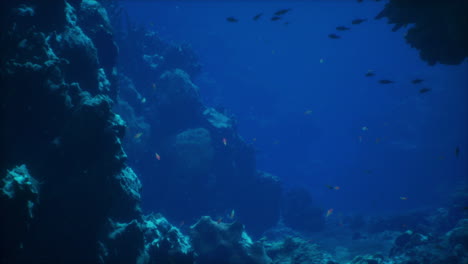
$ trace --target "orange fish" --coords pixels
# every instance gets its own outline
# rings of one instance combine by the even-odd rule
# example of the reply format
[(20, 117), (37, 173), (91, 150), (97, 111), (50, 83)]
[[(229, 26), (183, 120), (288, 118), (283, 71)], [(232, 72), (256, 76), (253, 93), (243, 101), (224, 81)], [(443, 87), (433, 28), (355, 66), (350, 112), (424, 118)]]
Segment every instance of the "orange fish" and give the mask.
[(227, 140), (228, 139), (224, 138), (222, 140), (224, 146), (227, 146)]
[(155, 153), (155, 158), (159, 161), (161, 158), (159, 154), (157, 153)]
[(328, 217), (333, 213), (334, 209), (332, 207), (331, 209), (327, 210), (326, 217)]
[(220, 224), (222, 222), (223, 218), (221, 217), (217, 220), (217, 224)]
[(331, 190), (339, 190), (340, 188), (341, 187), (337, 186), (326, 185), (327, 188)]
[(139, 139), (142, 135), (144, 133), (140, 132), (134, 135), (134, 139)]
[(401, 200), (407, 200), (409, 198), (405, 197), (400, 197)]

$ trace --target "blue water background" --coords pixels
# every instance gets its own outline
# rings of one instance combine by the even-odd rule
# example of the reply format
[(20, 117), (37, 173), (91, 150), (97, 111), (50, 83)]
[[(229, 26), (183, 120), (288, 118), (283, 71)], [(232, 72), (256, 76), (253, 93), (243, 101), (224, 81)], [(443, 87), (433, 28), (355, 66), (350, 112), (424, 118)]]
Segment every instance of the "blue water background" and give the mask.
[[(288, 188), (298, 186), (307, 188), (318, 205), (325, 208), (334, 208), (335, 212), (374, 214), (406, 212), (414, 209), (439, 206), (467, 183), (468, 119), (468, 63), (457, 66), (436, 65), (429, 66), (419, 58), (418, 52), (404, 42), (405, 28), (393, 33), (386, 20), (373, 20), (386, 2), (365, 1), (360, 4), (354, 1), (143, 1), (123, 3), (133, 21), (156, 32), (165, 40), (191, 44), (203, 67), (202, 73), (192, 81), (199, 86), (204, 102), (212, 106), (222, 105), (237, 118), (241, 136), (257, 149), (257, 167), (279, 176)], [(293, 8), (282, 20), (274, 22), (269, 19), (274, 12), (283, 8)], [(370, 19), (360, 25), (351, 25), (351, 21), (357, 18)], [(392, 79), (396, 84), (380, 85), (378, 79)], [(335, 27), (342, 25), (352, 28), (346, 32), (336, 32)], [(225, 20), (229, 16), (235, 16), (240, 22), (230, 24)], [(367, 78), (363, 75), (371, 68), (377, 76)], [(422, 84), (414, 85), (410, 81), (417, 78), (425, 79)], [(331, 39), (326, 36), (331, 33), (341, 35), (342, 39)], [(259, 12), (264, 14), (257, 22), (250, 19)], [(425, 87), (432, 89), (429, 93), (420, 94), (418, 90)], [(340, 191), (329, 190), (325, 185), (340, 186)], [(454, 156), (457, 145), (460, 149), (459, 157)]]

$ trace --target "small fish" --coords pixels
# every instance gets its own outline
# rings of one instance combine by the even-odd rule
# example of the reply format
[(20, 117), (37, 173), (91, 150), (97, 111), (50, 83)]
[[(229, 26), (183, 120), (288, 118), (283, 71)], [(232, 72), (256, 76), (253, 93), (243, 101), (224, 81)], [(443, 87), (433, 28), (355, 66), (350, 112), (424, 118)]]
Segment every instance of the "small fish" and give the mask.
[(233, 220), (235, 216), (235, 211), (233, 208), (229, 216), (230, 219)]
[(419, 90), (419, 93), (422, 94), (426, 93), (432, 90), (429, 88), (423, 88)]
[(319, 61), (320, 63), (324, 63), (324, 59), (322, 57)]
[(400, 196), (400, 200), (408, 200), (408, 198), (406, 197)]
[(277, 145), (281, 142), (278, 140), (274, 140), (273, 143), (275, 145)]
[(217, 222), (216, 220), (217, 224), (220, 224), (222, 222), (223, 218), (221, 217), (219, 218), (218, 218)]
[(238, 22), (238, 19), (235, 18), (231, 16), (232, 17), (227, 17), (226, 20), (227, 21), (231, 23), (235, 23)]
[(287, 9), (283, 9), (279, 10), (274, 13), (275, 16), (280, 16), (285, 14), (292, 10), (293, 9), (289, 8)]
[(362, 136), (359, 136), (358, 139), (361, 144), (362, 142)]
[(421, 79), (415, 79), (411, 81), (413, 84), (418, 84), (423, 82), (425, 80)]
[(257, 141), (257, 138), (252, 138), (252, 141), (255, 142)]
[(332, 208), (330, 209), (328, 209), (326, 215), (326, 217), (328, 217), (333, 213), (334, 209)]
[(152, 88), (154, 92), (156, 89), (156, 84), (154, 83), (152, 83)]
[(333, 34), (329, 34), (328, 37), (332, 39), (340, 39), (341, 37), (339, 35)]
[(366, 170), (364, 171), (368, 174), (372, 174), (372, 170)]
[(224, 138), (222, 140), (223, 145), (226, 146), (227, 146), (227, 140), (228, 139)]
[(370, 77), (375, 76), (375, 74), (373, 70), (368, 70), (366, 74), (365, 73), (365, 77)]
[(341, 187), (337, 186), (326, 185), (327, 188), (331, 190), (340, 190), (340, 188)]
[(289, 25), (291, 23), (287, 21), (283, 23), (285, 26)]
[(155, 153), (155, 157), (159, 162), (161, 159), (161, 158), (159, 154), (157, 153)]
[(460, 152), (460, 148), (457, 146), (455, 150), (455, 155), (458, 159)]
[(384, 80), (379, 80), (379, 83), (382, 84), (389, 84), (394, 83), (394, 81), (383, 79)]
[(363, 131), (368, 131), (368, 127), (366, 126), (364, 126), (360, 129)]
[(272, 18), (271, 16), (271, 21), (276, 21), (281, 19), (281, 17), (277, 16), (273, 16)]
[(354, 25), (360, 24), (366, 21), (368, 19), (355, 19), (350, 22)]
[(255, 22), (256, 21), (261, 18), (261, 17), (263, 14), (264, 13), (260, 13), (256, 15), (252, 18)]
[(313, 111), (311, 110), (306, 110), (304, 113), (304, 115), (308, 115), (312, 114)]
[(357, 0), (358, 3), (362, 3), (364, 1), (362, 0)]
[(376, 144), (380, 143), (381, 139), (380, 138), (376, 138), (375, 141)]
[(141, 103), (144, 103), (142, 104), (146, 103), (146, 98), (144, 96), (141, 101)]
[(139, 139), (143, 134), (144, 133), (140, 132), (134, 135), (134, 139)]
[(336, 30), (341, 31), (345, 31), (350, 30), (350, 28), (345, 26), (340, 26), (336, 27)]

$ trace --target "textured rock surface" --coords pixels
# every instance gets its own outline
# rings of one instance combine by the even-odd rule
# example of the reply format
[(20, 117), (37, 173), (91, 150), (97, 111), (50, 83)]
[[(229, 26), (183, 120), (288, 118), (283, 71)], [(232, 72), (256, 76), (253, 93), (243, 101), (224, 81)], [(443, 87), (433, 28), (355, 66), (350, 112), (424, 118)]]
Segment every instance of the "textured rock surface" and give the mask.
[[(96, 1), (69, 1), (58, 0), (46, 2), (24, 1), (19, 2), (5, 1), (1, 3), (1, 29), (2, 49), (0, 78), (1, 82), (0, 113), (2, 117), (1, 155), (0, 170), (9, 172), (2, 175), (3, 191), (0, 207), (9, 212), (2, 215), (2, 242), (0, 254), (4, 263), (58, 263), (73, 262), (90, 263), (104, 262), (108, 259), (102, 253), (102, 249), (127, 255), (126, 259), (136, 260), (143, 248), (143, 233), (136, 228), (140, 219), (139, 204), (141, 186), (138, 177), (125, 165), (126, 155), (121, 146), (125, 125), (121, 118), (111, 111), (113, 102), (111, 97), (115, 90), (108, 78), (115, 58), (115, 49), (104, 9)], [(121, 235), (112, 236), (121, 223), (131, 223)], [(112, 243), (107, 236), (120, 238), (118, 243)], [(141, 248), (125, 251), (129, 244)], [(114, 55), (103, 54), (114, 48)]]
[(244, 230), (243, 225), (237, 222), (231, 223), (214, 222), (210, 217), (206, 216), (200, 219), (197, 223), (192, 226), (190, 235), (194, 250), (197, 252), (197, 263), (206, 264), (212, 263), (239, 264), (267, 264), (272, 263), (270, 258), (267, 256), (262, 244), (259, 242), (253, 242)]
[[(117, 39), (124, 64), (119, 65), (120, 94), (116, 109), (126, 122), (131, 136), (124, 139), (126, 150), (130, 158), (129, 163), (140, 173), (143, 186), (143, 209), (161, 212), (172, 221), (189, 223), (202, 215), (223, 216), (234, 209), (236, 213), (236, 219), (244, 223), (251, 234), (257, 235), (276, 224), (279, 219), (281, 192), (281, 184), (278, 178), (256, 170), (254, 149), (238, 135), (235, 119), (224, 111), (205, 106), (200, 98), (198, 86), (194, 84), (193, 79), (201, 69), (189, 46), (170, 44), (161, 40), (156, 33), (134, 26), (128, 18), (128, 27), (119, 34)], [(161, 160), (155, 160), (156, 152)]]
[(468, 1), (452, 1), (449, 3), (445, 1), (430, 1), (430, 2), (415, 0), (392, 0), (387, 3), (385, 7), (376, 18), (388, 17), (388, 23), (395, 24), (393, 31), (409, 25), (414, 25), (408, 31), (405, 37), (407, 42), (413, 47), (419, 50), (421, 59), (425, 61), (430, 65), (437, 63), (448, 64), (460, 64), (464, 59), (468, 57), (468, 25)]
[(288, 237), (283, 240), (271, 243), (268, 243), (266, 247), (268, 255), (274, 260), (273, 263), (289, 263), (306, 264), (310, 263), (325, 264), (331, 264), (335, 263), (330, 255), (320, 250), (317, 245), (304, 240), (298, 237)]

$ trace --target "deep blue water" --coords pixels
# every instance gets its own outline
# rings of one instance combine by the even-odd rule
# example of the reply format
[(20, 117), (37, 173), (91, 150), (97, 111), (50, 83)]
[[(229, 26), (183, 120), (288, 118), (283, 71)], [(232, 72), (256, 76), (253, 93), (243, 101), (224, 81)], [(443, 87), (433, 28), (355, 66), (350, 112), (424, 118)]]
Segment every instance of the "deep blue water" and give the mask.
[[(203, 66), (202, 73), (193, 80), (199, 87), (206, 105), (222, 105), (238, 119), (239, 132), (246, 141), (254, 144), (257, 151), (257, 168), (277, 175), (289, 187), (302, 186), (310, 190), (317, 204), (325, 208), (334, 208), (335, 212), (375, 214), (401, 212), (426, 207), (435, 207), (447, 201), (456, 190), (467, 184), (468, 161), (468, 98), (467, 61), (458, 66), (435, 65), (429, 66), (419, 58), (418, 51), (406, 44), (404, 39), (405, 29), (393, 32), (385, 19), (373, 20), (386, 2), (337, 1), (160, 1), (122, 2), (133, 21), (157, 32), (164, 40), (190, 44)], [(292, 8), (281, 21), (270, 21), (271, 14), (281, 8)], [(355, 18), (368, 18), (361, 25), (350, 25)], [(350, 27), (348, 32), (336, 32), (335, 27), (343, 25)], [(382, 85), (377, 82), (381, 79), (393, 80), (394, 84)], [(230, 23), (225, 20), (230, 15), (240, 20), (236, 23)], [(257, 22), (250, 19), (259, 12), (264, 14)], [(328, 39), (330, 33), (337, 33), (342, 39)], [(410, 81), (417, 78), (424, 79), (423, 83), (415, 85)], [(340, 186), (338, 191), (329, 190), (325, 185)], [(370, 68), (377, 76), (364, 77)], [(431, 92), (420, 94), (420, 88), (430, 88)], [(457, 158), (454, 151), (458, 145), (460, 153)]]

